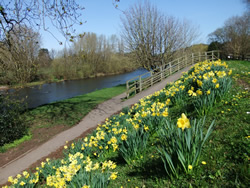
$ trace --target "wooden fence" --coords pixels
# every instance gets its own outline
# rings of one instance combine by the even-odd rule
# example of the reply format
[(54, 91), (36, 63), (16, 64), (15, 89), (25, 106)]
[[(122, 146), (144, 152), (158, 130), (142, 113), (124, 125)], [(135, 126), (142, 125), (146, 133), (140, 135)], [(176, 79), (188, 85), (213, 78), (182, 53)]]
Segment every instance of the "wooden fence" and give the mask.
[(132, 95), (136, 94), (147, 88), (148, 88), (157, 83), (163, 80), (169, 76), (182, 69), (191, 65), (195, 64), (195, 63), (207, 60), (211, 61), (219, 59), (219, 51), (208, 51), (210, 52), (200, 53), (192, 53), (176, 59), (152, 71), (143, 74), (138, 76), (131, 79), (126, 82), (127, 92), (127, 98)]

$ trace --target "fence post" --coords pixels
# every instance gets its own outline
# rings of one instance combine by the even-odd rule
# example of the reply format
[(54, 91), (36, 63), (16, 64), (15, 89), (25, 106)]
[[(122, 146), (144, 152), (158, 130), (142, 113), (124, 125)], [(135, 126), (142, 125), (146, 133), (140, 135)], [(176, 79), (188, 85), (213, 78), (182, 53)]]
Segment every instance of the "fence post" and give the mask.
[(139, 85), (140, 93), (142, 90), (142, 83), (141, 76), (139, 76)]
[(199, 51), (199, 62), (201, 62), (201, 55)]
[(214, 51), (212, 51), (212, 61), (214, 61)]
[(189, 66), (188, 65), (188, 59), (186, 54), (185, 56), (185, 67)]
[(161, 68), (160, 66), (160, 70), (161, 80), (162, 82), (163, 79), (162, 66)]
[(178, 72), (180, 69), (180, 62), (178, 57)]
[(151, 71), (151, 86), (153, 86), (153, 71)]
[(171, 62), (169, 62), (170, 74), (171, 76), (172, 72), (172, 67)]
[(194, 54), (192, 52), (192, 66), (194, 63)]
[(129, 84), (127, 80), (126, 84), (127, 92), (127, 98), (129, 98)]
[(207, 60), (207, 52), (205, 52), (205, 60)]

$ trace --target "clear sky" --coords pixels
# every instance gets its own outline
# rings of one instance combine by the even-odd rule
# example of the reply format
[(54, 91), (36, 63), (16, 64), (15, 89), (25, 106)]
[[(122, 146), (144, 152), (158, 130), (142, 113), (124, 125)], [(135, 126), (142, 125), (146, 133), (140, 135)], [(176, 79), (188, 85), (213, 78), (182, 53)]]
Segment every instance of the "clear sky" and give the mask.
[[(233, 16), (239, 16), (243, 14), (246, 10), (246, 5), (242, 3), (242, 0), (147, 0), (152, 4), (156, 5), (159, 10), (166, 15), (174, 16), (180, 19), (186, 19), (199, 28), (199, 32), (201, 33), (199, 43), (208, 43), (207, 35), (214, 31), (218, 28), (223, 26), (224, 22), (229, 18)], [(89, 32), (93, 32), (97, 34), (103, 34), (107, 36), (114, 34), (120, 35), (120, 18), (123, 14), (122, 11), (115, 9), (112, 3), (112, 0), (79, 0), (80, 4), (86, 8), (82, 13), (82, 20), (87, 22), (80, 27), (76, 27), (78, 33)], [(60, 46), (56, 40), (48, 33), (41, 31), (42, 39), (42, 47), (45, 48), (59, 50), (63, 48), (63, 46)], [(119, 9), (124, 10), (128, 9), (132, 5), (140, 1), (141, 0), (120, 0), (119, 4)], [(59, 40), (64, 41), (64, 39), (57, 31), (53, 29), (52, 32)]]

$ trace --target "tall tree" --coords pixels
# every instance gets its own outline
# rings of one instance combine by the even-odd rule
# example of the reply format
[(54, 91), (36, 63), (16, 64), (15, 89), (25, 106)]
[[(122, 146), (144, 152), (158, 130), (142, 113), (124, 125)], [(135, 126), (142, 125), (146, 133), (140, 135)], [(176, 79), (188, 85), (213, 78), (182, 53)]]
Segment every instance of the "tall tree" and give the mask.
[(31, 29), (24, 26), (18, 26), (14, 28), (8, 33), (9, 37), (8, 42), (1, 45), (0, 52), (0, 69), (2, 70), (3, 78), (1, 78), (3, 84), (10, 83), (10, 82), (15, 83), (24, 83), (32, 81), (35, 76), (37, 71), (37, 67), (36, 60), (40, 46), (40, 37), (39, 33), (35, 32)]
[(197, 35), (197, 31), (189, 22), (185, 21), (181, 21), (176, 18), (172, 16), (166, 16), (161, 13), (156, 7), (152, 5), (147, 1), (145, 1), (144, 4), (138, 3), (131, 7), (124, 13), (124, 17), (121, 19), (122, 23), (122, 33), (125, 44), (129, 51), (135, 54), (138, 62), (145, 68), (149, 70), (155, 69), (156, 67), (164, 64), (172, 59), (175, 52), (180, 49), (188, 46), (196, 39)]
[[(56, 38), (51, 31), (51, 27), (54, 27), (60, 31), (67, 39), (72, 40), (75, 38), (75, 34), (74, 25), (77, 24), (81, 25), (82, 21), (80, 20), (81, 12), (84, 8), (79, 5), (75, 0), (24, 0), (4, 0), (0, 2), (0, 62), (2, 71), (11, 70), (9, 69), (4, 69), (3, 66), (11, 67), (12, 71), (10, 75), (16, 79), (15, 82), (27, 82), (32, 80), (32, 78), (36, 72), (37, 67), (34, 61), (38, 54), (37, 48), (40, 44), (40, 41), (38, 32), (42, 29), (48, 32)], [(3, 73), (2, 75), (8, 76)]]
[(38, 63), (40, 67), (48, 67), (50, 64), (52, 59), (51, 59), (48, 49), (42, 48), (40, 50), (39, 48), (38, 59)]
[(209, 34), (209, 38), (210, 42), (217, 42), (222, 46), (224, 47), (220, 50), (223, 50), (227, 55), (232, 54), (235, 58), (239, 58), (244, 59), (246, 55), (250, 52), (250, 15), (248, 11), (241, 16), (236, 16), (232, 17), (225, 21), (224, 25), (222, 28), (216, 29), (213, 33)]

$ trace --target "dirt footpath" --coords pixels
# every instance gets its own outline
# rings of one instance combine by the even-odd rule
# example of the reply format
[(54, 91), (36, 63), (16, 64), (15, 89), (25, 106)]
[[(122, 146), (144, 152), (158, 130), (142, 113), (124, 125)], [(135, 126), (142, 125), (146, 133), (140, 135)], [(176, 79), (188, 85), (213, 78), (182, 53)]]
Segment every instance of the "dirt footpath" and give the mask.
[(24, 170), (29, 168), (30, 166), (38, 161), (54, 152), (66, 144), (64, 142), (73, 140), (82, 135), (89, 130), (95, 128), (97, 125), (102, 123), (105, 119), (118, 112), (122, 110), (122, 108), (129, 106), (138, 102), (142, 98), (164, 88), (167, 83), (172, 82), (180, 78), (182, 72), (188, 71), (191, 67), (187, 67), (171, 76), (159, 83), (143, 91), (132, 98), (124, 101), (120, 100), (127, 95), (124, 93), (100, 104), (93, 110), (87, 115), (83, 118), (81, 122), (73, 127), (58, 134), (53, 137), (48, 141), (38, 147), (31, 150), (25, 153), (7, 164), (0, 168), (0, 185), (6, 183), (9, 176), (15, 176), (20, 173)]

